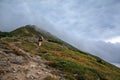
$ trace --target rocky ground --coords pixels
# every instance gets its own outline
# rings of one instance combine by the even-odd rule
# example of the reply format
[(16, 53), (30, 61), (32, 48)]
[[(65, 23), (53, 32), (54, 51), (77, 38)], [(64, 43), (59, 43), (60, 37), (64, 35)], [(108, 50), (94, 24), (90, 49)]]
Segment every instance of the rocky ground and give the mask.
[(1, 44), (0, 47), (0, 80), (64, 80), (64, 78), (53, 73), (54, 71), (54, 69), (50, 69), (49, 67), (49, 70), (47, 65), (45, 65), (46, 61), (41, 59), (41, 57), (39, 56), (32, 56), (28, 53), (17, 47), (12, 44), (10, 45), (5, 45)]

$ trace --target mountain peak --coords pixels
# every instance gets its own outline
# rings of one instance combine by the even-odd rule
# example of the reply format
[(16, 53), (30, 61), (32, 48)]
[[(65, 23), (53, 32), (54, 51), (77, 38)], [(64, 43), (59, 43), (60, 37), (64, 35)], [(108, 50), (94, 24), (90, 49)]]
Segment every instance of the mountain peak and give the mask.
[(17, 30), (15, 30), (10, 33), (16, 36), (34, 36), (34, 35), (38, 36), (39, 34), (40, 33), (35, 30), (35, 26), (31, 25), (27, 25), (22, 27), (15, 29)]
[(27, 25), (23, 26), (19, 28), (18, 28), (15, 30), (11, 31), (13, 32), (9, 32), (15, 36), (28, 36), (31, 37), (29, 36), (33, 37), (31, 36), (37, 37), (42, 35), (43, 37), (47, 39), (50, 38), (55, 38), (55, 36), (54, 36), (48, 32), (43, 29), (38, 27), (35, 25)]

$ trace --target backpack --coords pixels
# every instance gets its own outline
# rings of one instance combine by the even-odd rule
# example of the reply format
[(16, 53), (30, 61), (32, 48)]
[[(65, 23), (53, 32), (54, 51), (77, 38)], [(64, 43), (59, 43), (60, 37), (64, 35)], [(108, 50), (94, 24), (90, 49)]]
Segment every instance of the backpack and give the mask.
[(38, 41), (43, 41), (42, 37), (40, 36), (38, 39)]

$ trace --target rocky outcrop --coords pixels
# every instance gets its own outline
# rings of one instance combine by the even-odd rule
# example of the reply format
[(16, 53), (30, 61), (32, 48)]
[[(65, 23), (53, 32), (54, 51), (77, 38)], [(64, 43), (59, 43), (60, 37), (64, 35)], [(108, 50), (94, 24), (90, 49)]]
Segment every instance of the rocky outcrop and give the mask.
[[(50, 80), (52, 79), (59, 80), (61, 77), (57, 75), (53, 74), (52, 74), (54, 70), (50, 69), (49, 70), (45, 64), (45, 60), (42, 60), (41, 57), (37, 56), (36, 55), (32, 56), (28, 53), (27, 53), (23, 50), (19, 48), (14, 46), (15, 45), (0, 45), (0, 80)], [(60, 79), (63, 80), (65, 79)]]

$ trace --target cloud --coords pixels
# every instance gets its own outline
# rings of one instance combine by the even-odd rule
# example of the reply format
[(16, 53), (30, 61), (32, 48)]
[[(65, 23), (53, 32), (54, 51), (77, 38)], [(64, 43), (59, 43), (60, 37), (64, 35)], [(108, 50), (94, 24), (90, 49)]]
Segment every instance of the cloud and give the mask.
[(118, 67), (120, 68), (120, 64), (118, 63), (111, 63)]
[[(112, 44), (114, 42), (118, 42), (118, 39), (116, 39), (116, 36), (120, 36), (120, 19), (120, 9), (119, 11), (120, 5), (120, 1), (118, 0), (34, 0), (11, 0), (13, 1), (7, 0), (0, 0), (0, 30), (7, 31), (9, 31), (21, 26), (28, 24), (33, 24), (43, 28), (44, 29), (54, 34), (64, 40), (85, 51), (89, 52), (102, 58), (110, 62), (119, 62), (120, 54), (119, 55), (120, 43)], [(112, 43), (106, 43), (106, 41), (110, 42)]]
[(120, 36), (116, 36), (118, 37), (115, 37), (105, 40), (105, 42), (109, 42), (115, 44), (120, 43)]

